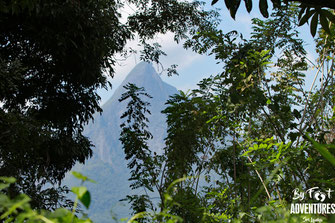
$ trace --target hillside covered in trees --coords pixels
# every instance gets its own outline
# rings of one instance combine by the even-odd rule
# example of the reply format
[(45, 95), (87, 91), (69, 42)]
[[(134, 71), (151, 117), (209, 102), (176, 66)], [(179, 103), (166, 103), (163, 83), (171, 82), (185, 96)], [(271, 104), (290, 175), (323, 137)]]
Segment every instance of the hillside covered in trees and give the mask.
[[(141, 188), (143, 192), (126, 196), (134, 214), (127, 222), (291, 222), (316, 221), (333, 222), (335, 211), (335, 164), (334, 71), (335, 25), (334, 6), (327, 1), (302, 0), (297, 2), (272, 0), (273, 8), (269, 12), (267, 0), (253, 1), (243, 0), (249, 13), (253, 3), (257, 3), (264, 18), (253, 18), (250, 38), (246, 39), (237, 30), (226, 33), (219, 28), (219, 11), (204, 11), (204, 3), (169, 0), (163, 1), (130, 0), (123, 2), (109, 0), (91, 1), (0, 1), (0, 99), (1, 103), (0, 114), (0, 219), (9, 222), (92, 222), (78, 207), (79, 201), (84, 211), (91, 203), (91, 194), (83, 184), (70, 190), (76, 195), (75, 201), (67, 200), (64, 193), (70, 189), (59, 186), (66, 173), (77, 163), (84, 163), (92, 154), (92, 142), (83, 135), (84, 125), (93, 118), (94, 112), (102, 112), (97, 92), (98, 88), (108, 88), (107, 74), (113, 77), (116, 55), (135, 53), (125, 45), (136, 37), (143, 49), (139, 52), (141, 60), (159, 63), (163, 54), (159, 44), (150, 42), (157, 33), (173, 32), (175, 41), (200, 54), (213, 55), (222, 68), (216, 74), (202, 80), (196, 89), (176, 94), (169, 98), (163, 111), (167, 124), (166, 137), (160, 153), (152, 151), (148, 145), (153, 136), (149, 127), (150, 103), (153, 96), (145, 88), (128, 83), (118, 101), (127, 109), (120, 115), (121, 125), (120, 139), (130, 175), (130, 188), (134, 190)], [(318, 57), (314, 62), (310, 60), (305, 49), (306, 44), (295, 28), (309, 23), (311, 35), (315, 38), (315, 51)], [(125, 3), (137, 9), (125, 21), (121, 19), (121, 10)], [(233, 18), (242, 1), (224, 1)], [(73, 175), (86, 184), (93, 180), (75, 171)], [(175, 65), (167, 70), (168, 75), (176, 73)], [(311, 86), (306, 85), (307, 78), (313, 79)], [(224, 2), (213, 0), (210, 4), (215, 5)]]

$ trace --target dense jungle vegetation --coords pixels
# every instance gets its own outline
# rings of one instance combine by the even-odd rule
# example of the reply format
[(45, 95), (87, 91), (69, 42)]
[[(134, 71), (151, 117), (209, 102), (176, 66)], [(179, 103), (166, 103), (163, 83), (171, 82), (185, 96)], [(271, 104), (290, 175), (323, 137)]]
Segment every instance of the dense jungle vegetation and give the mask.
[[(260, 12), (268, 19), (254, 18), (250, 40), (246, 39), (236, 31), (225, 33), (219, 29), (219, 13), (215, 11), (204, 11), (200, 2), (129, 0), (124, 3), (135, 5), (137, 11), (128, 17), (125, 23), (121, 22), (119, 9), (123, 7), (123, 2), (111, 0), (87, 1), (6, 1), (0, 0), (0, 99), (1, 103), (0, 114), (0, 219), (6, 222), (92, 222), (77, 210), (79, 202), (89, 209), (91, 195), (84, 185), (72, 188), (77, 197), (74, 202), (66, 200), (64, 195), (69, 189), (65, 187), (46, 188), (48, 184), (57, 186), (76, 162), (83, 162), (92, 155), (91, 142), (82, 134), (84, 125), (92, 118), (93, 113), (101, 111), (97, 88), (108, 88), (107, 74), (114, 76), (115, 55), (129, 53), (126, 43), (138, 36), (143, 49), (140, 53), (143, 60), (157, 62), (164, 53), (158, 44), (149, 42), (158, 33), (174, 32), (175, 41), (183, 43), (185, 47), (201, 54), (214, 55), (222, 70), (200, 82), (197, 89), (172, 96), (163, 112), (167, 118), (168, 130), (163, 154), (151, 153), (146, 142), (152, 137), (147, 127), (151, 96), (144, 89), (131, 84), (126, 86), (127, 91), (120, 99), (120, 103), (127, 103), (127, 110), (120, 118), (124, 120), (120, 137), (131, 174), (131, 189), (142, 188), (147, 193), (127, 196), (133, 211), (133, 217), (124, 221), (135, 222), (302, 222), (307, 218), (333, 222), (333, 215), (291, 214), (290, 205), (296, 201), (294, 191), (298, 188), (301, 192), (317, 186), (325, 196), (327, 188), (334, 189), (335, 181), (334, 53), (335, 47), (335, 24), (334, 7), (327, 1), (301, 0), (299, 4), (291, 1), (272, 0), (274, 8), (268, 16), (268, 0), (259, 0)], [(308, 60), (304, 39), (300, 39), (297, 27), (309, 22), (311, 35), (315, 36), (317, 61)], [(234, 18), (240, 4), (239, 0), (224, 2)], [(318, 203), (319, 197), (306, 197), (301, 203)], [(78, 173), (73, 174), (87, 184), (92, 180)], [(335, 203), (333, 196), (326, 196), (322, 203)], [(253, 0), (244, 0), (247, 10), (251, 11)], [(307, 78), (315, 79), (310, 87), (306, 85)], [(173, 65), (169, 70), (169, 74), (177, 73)], [(214, 5), (223, 2), (213, 0)]]

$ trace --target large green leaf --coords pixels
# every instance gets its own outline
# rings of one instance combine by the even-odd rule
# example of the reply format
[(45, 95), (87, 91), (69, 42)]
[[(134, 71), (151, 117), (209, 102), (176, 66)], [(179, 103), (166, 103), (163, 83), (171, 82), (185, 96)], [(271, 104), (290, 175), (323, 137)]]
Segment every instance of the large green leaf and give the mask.
[(235, 0), (231, 1), (233, 0), (225, 0), (225, 4), (227, 8), (227, 9), (231, 10), (230, 9), (232, 6)]
[(309, 136), (307, 135), (306, 137), (311, 141), (315, 149), (326, 159), (335, 167), (335, 157), (328, 151), (327, 146), (329, 146), (333, 148), (335, 148), (335, 146), (333, 145), (324, 145), (320, 144), (314, 140)]
[(313, 37), (316, 35), (317, 27), (318, 23), (318, 19), (319, 15), (318, 12), (315, 12), (315, 13), (311, 21), (310, 30)]
[(326, 16), (321, 12), (320, 15), (320, 22), (323, 29), (328, 33), (330, 33), (329, 24)]
[(298, 16), (298, 20), (300, 21), (307, 8), (306, 6), (300, 6), (301, 8)]
[(307, 9), (306, 13), (304, 15), (299, 21), (299, 26), (301, 26), (307, 22), (310, 17), (314, 14), (316, 10), (312, 10), (310, 11)]
[(219, 1), (217, 0), (213, 0), (211, 3), (211, 5), (213, 5), (217, 3)]
[(274, 6), (275, 7), (279, 8), (281, 5), (281, 0), (271, 0)]
[(268, 11), (268, 5), (267, 0), (260, 0), (259, 3), (259, 7), (262, 15), (266, 18), (270, 17), (269, 16)]
[(2, 215), (0, 217), (1, 220), (3, 220), (9, 217), (11, 214), (16, 212), (18, 208), (19, 209), (23, 209), (23, 206), (29, 203), (31, 200), (28, 196), (24, 194), (20, 194), (15, 198), (15, 202), (12, 203), (12, 204), (5, 213), (2, 213)]
[(88, 191), (86, 187), (82, 186), (78, 187), (73, 187), (71, 190), (72, 192), (76, 194), (78, 198), (86, 208), (90, 208), (89, 207), (91, 200), (90, 192)]
[(247, 11), (250, 13), (252, 8), (252, 0), (244, 0)]
[(242, 0), (235, 0), (231, 7), (230, 8), (230, 13), (232, 18), (235, 19), (235, 16), (238, 9), (240, 5), (240, 1)]
[(331, 12), (327, 10), (323, 9), (322, 12), (328, 19), (330, 21), (335, 24), (335, 15)]
[(4, 183), (9, 183), (9, 184), (17, 182), (15, 181), (17, 180), (13, 177), (5, 177), (1, 176), (0, 179), (0, 180), (6, 182)]
[(85, 176), (78, 172), (74, 171), (72, 171), (72, 174), (74, 177), (83, 181), (89, 181), (93, 183), (95, 183), (97, 182), (91, 179), (86, 176)]
[(1, 181), (5, 182), (3, 183), (0, 182), (0, 190), (2, 190), (9, 187), (10, 185), (11, 184), (15, 182), (17, 180), (13, 177), (0, 177), (0, 181)]

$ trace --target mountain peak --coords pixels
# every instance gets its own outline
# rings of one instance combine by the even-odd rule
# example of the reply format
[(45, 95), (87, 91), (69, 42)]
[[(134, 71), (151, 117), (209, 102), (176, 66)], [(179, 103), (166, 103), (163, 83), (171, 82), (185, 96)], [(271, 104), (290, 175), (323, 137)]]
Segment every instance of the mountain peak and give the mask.
[[(130, 72), (122, 83), (121, 86), (123, 86), (127, 84), (128, 83), (133, 83), (137, 85), (141, 85), (143, 82), (143, 78), (146, 79), (154, 79), (157, 81), (161, 82), (161, 80), (159, 76), (151, 63), (145, 62), (141, 62), (135, 66)], [(145, 87), (143, 86), (138, 86), (141, 87)]]
[(159, 145), (163, 142), (165, 137), (163, 136), (166, 128), (165, 120), (165, 116), (160, 113), (166, 107), (165, 103), (171, 95), (177, 94), (178, 92), (176, 88), (164, 82), (157, 73), (151, 63), (141, 62), (134, 67), (126, 77), (119, 87), (116, 90), (111, 98), (102, 106), (103, 110), (103, 115), (96, 114), (94, 118), (94, 123), (86, 127), (85, 130), (86, 135), (94, 139), (93, 141), (96, 146), (95, 152), (101, 160), (111, 163), (115, 163), (115, 158), (113, 158), (115, 150), (110, 146), (117, 143), (119, 148), (121, 146), (118, 140), (120, 131), (119, 127), (121, 123), (120, 117), (126, 109), (127, 104), (118, 102), (121, 96), (125, 91), (124, 86), (130, 83), (134, 84), (138, 87), (143, 87), (147, 93), (153, 97), (149, 101), (151, 114), (149, 118), (150, 122), (151, 131), (160, 135), (154, 139), (152, 144), (156, 144), (156, 149), (160, 147)]
[(164, 82), (156, 71), (151, 63), (145, 62), (140, 62), (129, 72), (125, 79), (121, 84), (116, 90), (113, 95), (103, 106), (103, 110), (109, 110), (112, 104), (118, 103), (118, 100), (125, 91), (123, 87), (129, 83), (135, 84), (138, 87), (143, 87), (146, 91), (148, 93), (156, 99), (161, 100), (162, 98), (167, 99), (169, 95), (175, 94), (177, 92), (176, 88)]
[[(165, 115), (160, 112), (166, 107), (165, 103), (171, 95), (178, 93), (177, 89), (163, 81), (150, 63), (141, 62), (134, 67), (120, 86), (116, 90), (107, 103), (102, 106), (103, 110), (103, 115), (95, 114), (95, 121), (85, 127), (85, 135), (90, 138), (95, 146), (93, 150), (94, 155), (92, 159), (88, 160), (85, 166), (76, 165), (75, 170), (83, 173), (101, 183), (99, 188), (92, 185), (88, 185), (92, 194), (96, 194), (93, 198), (89, 213), (92, 217), (101, 220), (101, 216), (109, 216), (109, 211), (104, 207), (116, 207), (118, 212), (128, 214), (127, 206), (122, 208), (119, 204), (119, 200), (124, 198), (126, 195), (131, 193), (128, 188), (130, 183), (128, 180), (130, 176), (122, 145), (119, 139), (121, 130), (120, 126), (123, 121), (120, 118), (127, 108), (127, 103), (117, 101), (126, 90), (122, 87), (129, 82), (135, 84), (139, 87), (144, 87), (147, 93), (154, 97), (147, 100), (152, 104), (149, 108), (152, 114), (147, 116), (149, 120), (148, 127), (153, 136), (148, 142), (150, 150), (158, 154), (162, 154), (162, 149), (165, 147), (164, 140), (166, 136), (167, 125)], [(102, 205), (100, 201), (104, 199), (106, 194), (111, 195)], [(74, 184), (67, 183), (70, 186)], [(71, 181), (75, 181), (73, 177)]]
[(134, 68), (132, 70), (128, 75), (132, 75), (130, 74), (135, 73), (139, 72), (142, 73), (144, 71), (155, 72), (155, 68), (154, 70), (152, 63), (148, 62), (141, 61), (140, 63), (136, 64)]

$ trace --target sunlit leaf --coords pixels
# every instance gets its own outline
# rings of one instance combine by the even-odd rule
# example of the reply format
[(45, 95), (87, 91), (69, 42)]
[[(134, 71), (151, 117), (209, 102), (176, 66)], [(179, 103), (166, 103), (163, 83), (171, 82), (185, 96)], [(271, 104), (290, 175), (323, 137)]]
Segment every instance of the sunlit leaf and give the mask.
[(17, 180), (13, 177), (0, 177), (0, 180), (6, 182), (4, 183), (9, 183), (9, 184), (17, 182), (15, 181)]
[(85, 176), (78, 172), (74, 171), (72, 171), (72, 175), (78, 179), (79, 179), (83, 181), (89, 181), (93, 183), (95, 183), (97, 182), (91, 179), (86, 176)]
[(31, 201), (31, 200), (28, 196), (24, 194), (21, 194), (16, 198), (17, 200), (14, 204), (10, 206), (8, 210), (0, 216), (0, 219), (4, 219), (11, 215), (12, 213), (16, 212), (17, 209), (22, 209), (23, 206)]
[(90, 192), (88, 191), (86, 187), (82, 186), (78, 187), (74, 187), (70, 190), (75, 194), (76, 194), (78, 198), (86, 208), (90, 208), (89, 207), (91, 200)]

